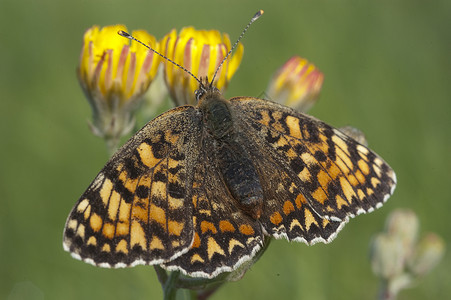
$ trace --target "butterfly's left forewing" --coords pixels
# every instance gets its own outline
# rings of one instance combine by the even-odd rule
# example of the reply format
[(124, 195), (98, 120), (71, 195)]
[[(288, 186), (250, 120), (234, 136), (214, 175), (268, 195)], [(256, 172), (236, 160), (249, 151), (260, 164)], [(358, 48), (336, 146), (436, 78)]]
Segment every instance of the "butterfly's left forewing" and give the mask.
[(269, 101), (252, 98), (239, 97), (230, 100), (238, 127), (247, 128), (241, 132), (249, 137), (248, 152), (260, 154), (253, 160), (257, 165), (264, 188), (266, 205), (261, 221), (267, 232), (277, 237), (285, 237), (291, 240), (298, 240), (311, 244), (319, 241), (326, 242), (331, 241), (349, 218), (358, 214), (371, 211), (381, 206), (393, 192), (396, 182), (395, 173), (377, 154), (325, 123), (289, 108)]
[(128, 141), (111, 159), (97, 176), (72, 210), (67, 220), (63, 240), (65, 250), (71, 252), (74, 257), (98, 266), (107, 267), (122, 267), (140, 264), (155, 264), (171, 260), (187, 252), (193, 243), (192, 204), (192, 174), (193, 162), (197, 160), (197, 153), (201, 121), (193, 107), (180, 107), (170, 111), (151, 121)]

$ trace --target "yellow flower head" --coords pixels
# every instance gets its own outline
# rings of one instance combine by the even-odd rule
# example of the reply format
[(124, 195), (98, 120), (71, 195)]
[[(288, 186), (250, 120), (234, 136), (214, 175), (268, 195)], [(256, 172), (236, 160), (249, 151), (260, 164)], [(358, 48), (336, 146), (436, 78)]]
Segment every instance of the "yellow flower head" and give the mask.
[[(96, 134), (105, 138), (117, 140), (134, 126), (133, 114), (141, 100), (144, 93), (148, 88), (158, 69), (160, 57), (139, 44), (130, 42), (116, 33), (120, 30), (126, 30), (125, 25), (116, 25), (100, 28), (94, 25), (85, 32), (83, 45), (80, 57), (80, 64), (77, 72), (80, 83), (93, 109), (93, 129)], [(159, 46), (155, 38), (144, 31), (140, 30), (132, 32), (134, 36), (158, 50)]]
[(267, 92), (268, 96), (272, 100), (291, 107), (303, 112), (307, 111), (317, 100), (323, 81), (324, 76), (316, 67), (305, 59), (297, 56), (294, 56), (287, 61), (275, 74), (270, 81)]
[[(192, 27), (186, 27), (181, 30), (179, 35), (174, 29), (164, 37), (160, 43), (162, 53), (170, 59), (182, 66), (191, 72), (198, 78), (208, 76), (210, 81), (217, 68), (228, 52), (232, 48), (228, 34), (222, 34), (216, 30), (197, 30)], [(196, 101), (194, 93), (199, 84), (194, 78), (178, 67), (170, 62), (164, 62), (165, 80), (172, 98), (177, 105), (190, 104), (195, 104)], [(215, 85), (219, 90), (224, 91), (227, 86), (229, 81), (236, 71), (241, 61), (244, 49), (242, 44), (239, 43), (234, 54), (225, 61), (215, 78)]]

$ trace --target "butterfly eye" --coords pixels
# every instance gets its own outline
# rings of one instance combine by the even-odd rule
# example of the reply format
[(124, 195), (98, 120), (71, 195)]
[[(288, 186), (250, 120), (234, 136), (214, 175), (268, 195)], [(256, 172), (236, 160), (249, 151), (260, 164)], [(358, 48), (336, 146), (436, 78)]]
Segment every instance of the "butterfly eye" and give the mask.
[(205, 91), (204, 89), (200, 87), (199, 89), (195, 90), (195, 94), (194, 92), (197, 101), (199, 101), (202, 96), (204, 95)]

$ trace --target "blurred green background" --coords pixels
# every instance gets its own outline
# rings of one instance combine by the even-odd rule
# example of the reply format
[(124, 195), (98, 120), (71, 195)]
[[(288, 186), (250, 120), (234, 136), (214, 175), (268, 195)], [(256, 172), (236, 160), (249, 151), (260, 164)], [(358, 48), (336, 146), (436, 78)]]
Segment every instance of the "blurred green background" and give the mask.
[[(361, 1), (188, 1), (184, 0), (154, 1), (61, 1), (1, 0), (0, 5), (1, 38), (0, 43), (0, 126), (1, 145), (0, 190), (2, 194), (0, 210), (0, 299), (161, 299), (162, 292), (152, 267), (143, 266), (118, 270), (100, 269), (73, 259), (62, 248), (62, 231), (69, 211), (108, 158), (103, 140), (92, 135), (87, 125), (91, 112), (75, 76), (84, 30), (93, 25), (126, 24), (130, 30), (142, 28), (160, 38), (172, 29), (192, 25), (199, 29), (216, 29), (229, 33), (233, 41), (257, 9), (265, 9), (265, 14), (249, 31), (243, 41), (245, 52), (242, 63), (225, 96), (258, 96), (264, 91), (271, 74), (291, 56), (299, 55), (311, 60), (326, 76), (320, 100), (309, 113), (335, 126), (353, 125), (364, 131), (371, 145), (397, 172), (399, 184), (394, 195), (382, 209), (351, 221), (332, 244), (314, 246), (276, 241), (240, 282), (224, 285), (212, 299), (375, 299), (380, 283), (372, 273), (368, 259), (369, 242), (372, 236), (383, 228), (385, 217), (396, 208), (411, 208), (419, 215), (423, 233), (430, 230), (442, 236), (450, 249), (451, 174), (451, 1)], [(451, 258), (446, 254), (443, 262), (414, 288), (402, 292), (399, 299), (443, 299), (451, 297)]]

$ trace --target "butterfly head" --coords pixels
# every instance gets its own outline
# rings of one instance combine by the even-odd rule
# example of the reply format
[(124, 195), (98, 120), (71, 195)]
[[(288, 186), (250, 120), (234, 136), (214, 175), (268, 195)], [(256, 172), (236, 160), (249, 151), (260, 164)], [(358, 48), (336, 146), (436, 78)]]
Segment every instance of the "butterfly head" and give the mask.
[(201, 77), (199, 81), (199, 86), (197, 90), (195, 92), (195, 96), (198, 103), (200, 102), (202, 98), (204, 98), (208, 95), (210, 95), (221, 94), (218, 88), (217, 88), (213, 85), (213, 81), (209, 82), (207, 77)]

